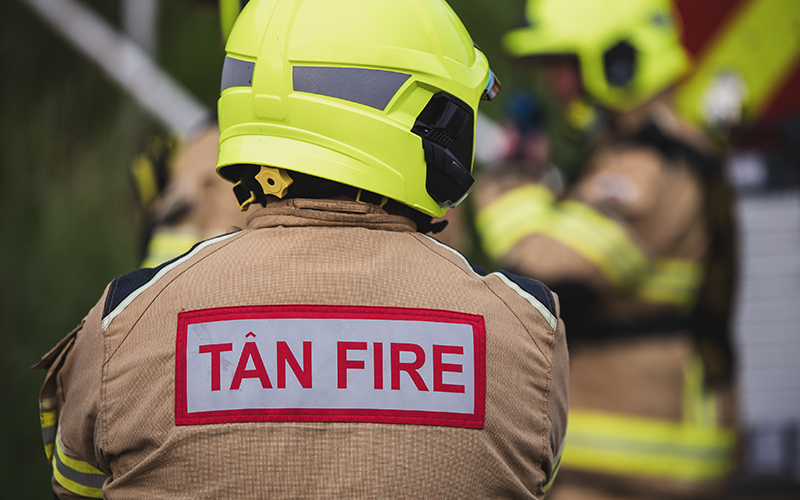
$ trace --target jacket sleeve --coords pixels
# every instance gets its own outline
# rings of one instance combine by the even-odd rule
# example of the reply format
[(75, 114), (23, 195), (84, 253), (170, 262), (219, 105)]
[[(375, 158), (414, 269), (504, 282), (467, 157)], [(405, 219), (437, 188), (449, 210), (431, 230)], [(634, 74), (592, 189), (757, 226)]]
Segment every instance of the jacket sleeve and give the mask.
[[(638, 146), (623, 146), (597, 154), (583, 176), (570, 190), (565, 199), (559, 200), (544, 186), (532, 183), (519, 185), (494, 196), (476, 196), (479, 205), (476, 223), (485, 251), (518, 273), (539, 279), (551, 286), (576, 283), (593, 294), (622, 293), (635, 295), (647, 300), (677, 305), (691, 299), (701, 279), (694, 261), (657, 260), (675, 249), (671, 247), (699, 217), (699, 196), (695, 192), (697, 184), (682, 168), (668, 166), (665, 158), (650, 148)], [(672, 193), (683, 197), (669, 202)]]
[(110, 474), (107, 463), (102, 463), (98, 458), (99, 444), (96, 440), (100, 410), (102, 369), (104, 354), (100, 324), (103, 299), (89, 313), (83, 322), (38, 363), (33, 368), (49, 369), (40, 394), (40, 412), (46, 455), (52, 466), (51, 482), (55, 495), (62, 500), (90, 498), (102, 498), (102, 486)]

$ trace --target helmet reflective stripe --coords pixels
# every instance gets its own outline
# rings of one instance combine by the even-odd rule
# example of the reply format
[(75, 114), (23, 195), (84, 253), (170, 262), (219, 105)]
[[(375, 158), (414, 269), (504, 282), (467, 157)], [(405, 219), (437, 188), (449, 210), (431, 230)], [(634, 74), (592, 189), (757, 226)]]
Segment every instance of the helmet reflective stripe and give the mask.
[(231, 87), (248, 87), (252, 86), (252, 81), (255, 63), (241, 60), (230, 57), (226, 57), (224, 62), (221, 81), (221, 92)]
[(366, 105), (383, 111), (394, 96), (411, 75), (392, 71), (361, 68), (294, 66), (293, 71), (293, 90), (337, 98)]

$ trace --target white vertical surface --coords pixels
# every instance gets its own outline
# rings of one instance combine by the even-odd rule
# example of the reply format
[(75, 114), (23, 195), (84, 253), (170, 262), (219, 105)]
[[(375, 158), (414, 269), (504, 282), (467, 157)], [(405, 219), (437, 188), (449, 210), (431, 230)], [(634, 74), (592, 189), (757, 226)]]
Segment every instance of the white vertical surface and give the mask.
[(734, 321), (734, 329), (739, 359), (738, 377), (742, 420), (749, 427), (800, 424), (800, 190), (791, 190), (744, 196), (739, 200), (737, 209), (741, 235), (740, 250), (742, 259), (739, 294)]
[(145, 51), (151, 55), (155, 55), (158, 45), (158, 14), (159, 0), (123, 0), (122, 17), (122, 25), (125, 32)]

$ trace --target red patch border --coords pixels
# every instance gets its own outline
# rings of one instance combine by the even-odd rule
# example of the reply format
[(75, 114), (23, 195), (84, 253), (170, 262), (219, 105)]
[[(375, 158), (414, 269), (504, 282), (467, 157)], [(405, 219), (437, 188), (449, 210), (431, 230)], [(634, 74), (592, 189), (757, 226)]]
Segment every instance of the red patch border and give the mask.
[[(248, 422), (344, 422), (428, 425), (480, 429), (484, 429), (486, 385), (485, 361), (486, 353), (486, 334), (483, 316), (444, 310), (412, 308), (361, 306), (312, 305), (262, 305), (258, 306), (239, 306), (186, 311), (179, 313), (175, 357), (175, 425), (195, 425)], [(192, 324), (241, 319), (369, 319), (403, 321), (420, 321), (467, 324), (472, 326), (475, 362), (475, 410), (472, 414), (403, 410), (357, 409), (266, 409), (226, 410), (189, 413), (187, 409), (187, 374), (186, 359), (188, 326)]]

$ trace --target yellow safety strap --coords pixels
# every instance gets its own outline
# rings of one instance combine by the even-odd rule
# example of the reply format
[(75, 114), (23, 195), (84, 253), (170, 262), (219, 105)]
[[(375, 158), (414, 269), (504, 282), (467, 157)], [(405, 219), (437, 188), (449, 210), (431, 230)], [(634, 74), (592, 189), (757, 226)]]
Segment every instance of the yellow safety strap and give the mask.
[(704, 389), (702, 362), (697, 357), (686, 366), (684, 380), (684, 422), (637, 417), (580, 409), (570, 410), (565, 452), (563, 460), (565, 467), (615, 474), (640, 476), (686, 482), (698, 482), (720, 479), (732, 470), (732, 451), (735, 441), (734, 429), (717, 427), (717, 399)]
[(486, 252), (494, 258), (500, 258), (524, 237), (534, 234), (546, 235), (572, 249), (597, 266), (613, 284), (631, 289), (634, 283), (643, 277), (647, 269), (647, 260), (639, 247), (621, 225), (613, 219), (582, 203), (567, 201), (555, 204), (555, 199), (548, 189), (538, 185), (527, 185), (512, 190), (479, 212), (475, 223)]
[(703, 282), (704, 274), (702, 265), (696, 261), (676, 259), (658, 259), (653, 261), (646, 275), (639, 284), (636, 291), (637, 298), (650, 302), (673, 305), (687, 311), (694, 303), (699, 289)]
[(40, 401), (40, 420), (45, 451), (48, 460), (52, 460), (55, 440), (56, 440), (57, 426), (56, 398), (48, 398)]
[(156, 267), (185, 253), (195, 244), (199, 241), (199, 235), (194, 231), (184, 228), (182, 229), (168, 229), (156, 231), (148, 244), (147, 250), (147, 254), (141, 266), (143, 268), (151, 268)]
[(697, 71), (679, 90), (678, 103), (683, 113), (691, 119), (699, 123), (703, 122), (701, 109), (703, 96), (709, 84), (719, 72), (734, 70), (745, 80), (747, 88), (745, 111), (757, 116), (761, 114), (773, 95), (784, 85), (800, 55), (800, 33), (797, 28), (800, 16), (796, 0), (752, 0), (701, 57), (697, 64)]
[(56, 440), (56, 453), (52, 460), (53, 472), (55, 479), (62, 487), (75, 494), (90, 498), (103, 498), (102, 486), (108, 477), (104, 473), (87, 463), (68, 456), (62, 443), (59, 436)]

